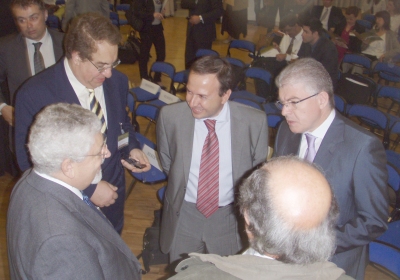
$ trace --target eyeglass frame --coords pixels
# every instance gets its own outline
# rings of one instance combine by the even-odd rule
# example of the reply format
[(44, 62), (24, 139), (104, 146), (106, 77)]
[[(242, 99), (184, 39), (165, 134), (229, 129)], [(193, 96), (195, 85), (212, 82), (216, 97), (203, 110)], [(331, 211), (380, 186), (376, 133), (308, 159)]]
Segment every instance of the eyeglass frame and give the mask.
[(320, 92), (319, 92), (312, 95), (297, 101), (290, 101), (283, 103), (280, 101), (279, 100), (275, 102), (275, 106), (280, 110), (283, 110), (284, 107), (291, 106), (295, 109), (297, 108), (296, 106), (297, 104), (302, 102), (313, 97), (317, 96)]
[(108, 152), (106, 152), (108, 148), (107, 145), (107, 137), (104, 137), (103, 145), (102, 146), (101, 150), (98, 154), (88, 155), (83, 156), (83, 157), (94, 156), (101, 156), (102, 160), (102, 164), (103, 163), (106, 157), (107, 153)]
[(103, 73), (104, 72), (108, 69), (114, 68), (118, 66), (121, 62), (121, 61), (122, 60), (118, 59), (114, 62), (113, 63), (111, 66), (101, 67), (96, 66), (92, 61), (88, 59), (89, 62), (96, 68), (99, 73)]

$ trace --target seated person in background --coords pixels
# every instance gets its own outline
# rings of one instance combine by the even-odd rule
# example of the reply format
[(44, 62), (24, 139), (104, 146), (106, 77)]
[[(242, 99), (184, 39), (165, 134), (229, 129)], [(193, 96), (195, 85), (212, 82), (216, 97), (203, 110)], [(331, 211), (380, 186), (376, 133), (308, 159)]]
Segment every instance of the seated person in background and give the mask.
[(379, 61), (387, 62), (392, 60), (396, 56), (400, 53), (400, 45), (397, 39), (397, 34), (390, 29), (390, 14), (386, 11), (382, 11), (375, 14), (375, 30), (370, 31), (371, 35), (375, 35), (379, 36), (383, 40), (376, 40), (371, 42), (367, 45), (363, 43), (363, 49), (362, 53), (371, 59), (376, 62)]
[(273, 159), (251, 174), (240, 187), (240, 194), (239, 201), (240, 211), (245, 218), (246, 233), (249, 239), (250, 247), (241, 255), (223, 257), (216, 255), (207, 255), (195, 253), (190, 254), (191, 258), (181, 262), (176, 269), (177, 274), (172, 279), (234, 279), (325, 279), (353, 279), (345, 275), (344, 271), (328, 260), (335, 251), (335, 226), (338, 213), (337, 204), (329, 184), (321, 172), (315, 166), (296, 157), (288, 156)]
[(367, 14), (374, 14), (378, 12), (386, 10), (386, 1), (384, 0), (362, 0), (360, 4), (361, 5), (361, 9), (362, 15), (363, 16)]
[(311, 13), (311, 17), (318, 18), (321, 22), (325, 30), (329, 30), (339, 24), (345, 21), (345, 18), (340, 8), (333, 6), (333, 0), (323, 0), (323, 6), (318, 5), (313, 7)]
[[(356, 23), (356, 21), (360, 11), (360, 9), (355, 6), (351, 6), (346, 8), (345, 13), (346, 21), (342, 22), (335, 27), (334, 26), (332, 37), (331, 35), (332, 40), (335, 44), (338, 51), (339, 64), (342, 59), (345, 53), (361, 53), (361, 40), (357, 38), (353, 32), (354, 31), (361, 34), (365, 32), (365, 28), (362, 26)], [(347, 44), (347, 48), (343, 47), (339, 45), (339, 41), (333, 37), (338, 36)]]
[(257, 13), (256, 20), (258, 25), (267, 28), (267, 32), (269, 32), (273, 30), (278, 28), (279, 24), (279, 19), (278, 6), (275, 2), (274, 0), (263, 0), (263, 8)]
[(400, 25), (400, 0), (389, 0), (387, 3), (387, 11), (389, 12), (390, 16), (390, 29), (398, 34)]
[(8, 256), (11, 279), (141, 279), (139, 262), (100, 210), (92, 204), (83, 192), (92, 182), (101, 180), (101, 166), (104, 160), (111, 156), (101, 132), (101, 122), (95, 114), (77, 105), (59, 103), (47, 107), (38, 114), (30, 130), (28, 145), (34, 168), (27, 170), (15, 186), (11, 195), (7, 220), (7, 234)]
[(286, 0), (285, 3), (285, 7), (282, 19), (282, 21), (286, 19), (286, 16), (293, 14), (295, 14), (298, 19), (304, 19), (310, 16), (311, 11), (313, 7), (313, 0), (291, 0), (293, 1)]

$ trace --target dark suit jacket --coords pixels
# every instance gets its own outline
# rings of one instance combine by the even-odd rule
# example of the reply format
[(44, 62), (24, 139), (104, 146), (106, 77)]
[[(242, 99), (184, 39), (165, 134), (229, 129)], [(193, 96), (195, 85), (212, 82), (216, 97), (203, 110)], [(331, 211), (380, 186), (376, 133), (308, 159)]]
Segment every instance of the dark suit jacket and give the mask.
[(189, 9), (189, 16), (196, 15), (201, 15), (203, 19), (204, 23), (200, 23), (196, 25), (192, 25), (188, 23), (187, 37), (192, 32), (196, 41), (201, 42), (205, 41), (210, 42), (216, 38), (216, 34), (215, 21), (223, 14), (223, 10), (222, 1), (218, 0), (198, 0), (197, 5), (194, 0), (182, 0), (181, 5), (182, 9)]
[[(186, 102), (165, 106), (161, 110), (157, 123), (157, 138), (158, 150), (163, 169), (169, 176), (164, 200), (162, 226), (161, 227), (161, 250), (166, 253), (169, 252), (175, 235), (179, 217), (179, 215), (186, 191), (191, 162), (193, 143), (195, 120), (192, 115), (191, 111)], [(265, 113), (256, 109), (234, 102), (230, 102), (232, 155), (232, 173), (234, 186), (245, 173), (266, 160), (268, 147), (268, 134), (267, 119)]]
[[(344, 21), (345, 21), (345, 17), (342, 12), (341, 8), (340, 8), (333, 6), (332, 6), (328, 21), (328, 29), (334, 27)], [(323, 6), (317, 5), (319, 6), (314, 6), (311, 11), (311, 17), (314, 17), (320, 19), (324, 6)]]
[(337, 49), (334, 43), (330, 40), (324, 36), (321, 36), (315, 44), (314, 49), (311, 45), (310, 56), (318, 61), (322, 64), (329, 74), (332, 80), (334, 88), (336, 88), (338, 77), (338, 54)]
[[(25, 80), (32, 76), (30, 68), (28, 54), (25, 39), (20, 33), (16, 34), (13, 34), (0, 39), (0, 83), (7, 79), (10, 92), (10, 104), (13, 105), (14, 99), (14, 95), (17, 90)], [(48, 31), (52, 38), (55, 58), (56, 62), (63, 56), (63, 47), (62, 43), (64, 35), (63, 33), (47, 28)], [(0, 103), (4, 103), (7, 99), (3, 95), (0, 89)]]
[[(25, 170), (31, 167), (26, 147), (27, 137), (29, 128), (36, 114), (44, 107), (51, 104), (62, 102), (80, 104), (78, 99), (67, 77), (64, 66), (64, 59), (60, 62), (36, 75), (27, 81), (18, 92), (16, 99), (15, 114), (15, 136), (17, 160), (21, 170)], [(133, 129), (126, 111), (128, 88), (128, 81), (126, 76), (113, 68), (111, 78), (106, 79), (103, 85), (107, 114), (108, 127), (107, 134), (107, 144), (112, 156), (107, 158), (102, 165), (103, 179), (104, 180), (118, 187), (118, 198), (115, 204), (102, 209), (105, 214), (114, 225), (121, 224), (122, 230), (123, 216), (123, 208), (125, 197), (125, 180), (124, 169), (120, 161), (121, 157), (118, 151), (118, 137), (121, 133), (121, 125), (125, 132), (129, 132), (129, 148), (131, 149), (140, 147), (134, 135)], [(93, 194), (95, 187), (94, 185), (84, 191), (89, 197)]]
[[(315, 157), (314, 162), (322, 168), (326, 177), (331, 185), (339, 206), (340, 214), (337, 224), (337, 246), (336, 253), (332, 261), (345, 270), (347, 274), (360, 280), (360, 272), (364, 273), (365, 268), (368, 263), (367, 248), (368, 243), (383, 233), (387, 228), (388, 206), (386, 158), (383, 146), (376, 136), (336, 112), (336, 116), (327, 132)], [(275, 141), (274, 156), (291, 155), (298, 155), (302, 134), (295, 134), (291, 132), (286, 122), (282, 122)]]
[(109, 223), (68, 189), (54, 182), (48, 180), (38, 175), (32, 170), (28, 170), (19, 181), (14, 188), (11, 196), (7, 221), (7, 233), (8, 255), (11, 279), (141, 279), (139, 262), (118, 234)]
[[(354, 36), (350, 36), (349, 39), (348, 50), (353, 53), (361, 53), (361, 47), (362, 41), (356, 37)], [(343, 21), (335, 27), (335, 29), (334, 33), (340, 37), (347, 24), (346, 21)], [(362, 26), (357, 23), (356, 23), (353, 30), (361, 34), (365, 32), (365, 27)]]

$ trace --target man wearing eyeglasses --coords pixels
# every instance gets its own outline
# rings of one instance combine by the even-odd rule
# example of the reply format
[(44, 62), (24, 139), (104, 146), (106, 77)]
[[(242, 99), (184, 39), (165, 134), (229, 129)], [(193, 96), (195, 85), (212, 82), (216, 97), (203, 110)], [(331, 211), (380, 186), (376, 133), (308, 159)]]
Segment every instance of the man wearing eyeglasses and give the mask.
[[(119, 31), (109, 20), (99, 14), (89, 13), (77, 17), (73, 22), (65, 38), (66, 57), (60, 62), (36, 76), (25, 84), (17, 94), (16, 107), (16, 149), (18, 164), (23, 171), (31, 166), (25, 145), (28, 129), (35, 115), (44, 107), (50, 104), (61, 102), (75, 103), (96, 113), (103, 124), (102, 131), (107, 137), (107, 144), (112, 156), (104, 161), (102, 166), (103, 180), (97, 184), (93, 184), (85, 190), (93, 203), (101, 207), (104, 213), (119, 233), (123, 230), (123, 212), (125, 197), (125, 186), (124, 167), (134, 172), (141, 172), (150, 170), (150, 165), (146, 156), (141, 150), (128, 116), (126, 110), (128, 87), (127, 77), (114, 69), (119, 63), (118, 56), (118, 44), (121, 38)], [(124, 140), (128, 144), (130, 158), (137, 160), (146, 166), (142, 169), (137, 168), (122, 160), (118, 147), (122, 145)]]
[(364, 279), (365, 268), (368, 263), (368, 244), (384, 232), (387, 228), (388, 206), (386, 158), (383, 146), (376, 136), (344, 117), (334, 109), (334, 99), (332, 82), (328, 73), (324, 68), (322, 64), (311, 58), (307, 58), (299, 60), (285, 68), (277, 78), (276, 83), (279, 88), (279, 100), (277, 104), (286, 120), (280, 127), (275, 140), (274, 157), (293, 154), (319, 165), (323, 169), (328, 180), (332, 187), (340, 209), (340, 214), (336, 228), (337, 240), (337, 247), (332, 261), (345, 270), (346, 274), (356, 279)]
[(96, 182), (100, 180), (102, 162), (112, 156), (105, 143), (101, 130), (102, 124), (95, 114), (75, 104), (58, 103), (46, 107), (37, 115), (30, 131), (28, 145), (34, 168), (27, 170), (15, 186), (12, 193), (8, 210), (7, 229), (8, 256), (11, 279), (141, 279), (139, 262), (98, 208), (91, 204), (84, 191), (91, 182)]

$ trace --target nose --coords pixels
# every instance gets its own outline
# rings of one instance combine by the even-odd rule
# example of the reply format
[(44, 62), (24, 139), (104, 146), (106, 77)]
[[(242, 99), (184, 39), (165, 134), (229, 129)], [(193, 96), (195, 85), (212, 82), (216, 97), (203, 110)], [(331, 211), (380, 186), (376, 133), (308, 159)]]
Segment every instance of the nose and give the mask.
[(195, 95), (191, 95), (187, 100), (188, 103), (190, 107), (196, 107), (198, 104), (198, 97)]
[(290, 113), (290, 109), (288, 107), (290, 106), (283, 105), (281, 112), (284, 117), (285, 117)]
[(107, 68), (102, 71), (101, 74), (107, 78), (110, 78), (112, 75), (112, 68), (110, 67), (111, 68)]

